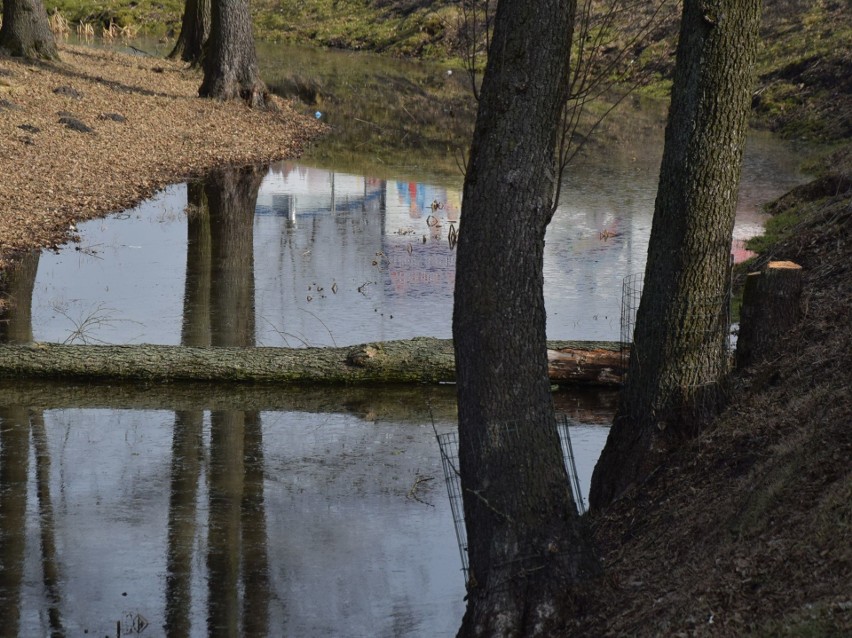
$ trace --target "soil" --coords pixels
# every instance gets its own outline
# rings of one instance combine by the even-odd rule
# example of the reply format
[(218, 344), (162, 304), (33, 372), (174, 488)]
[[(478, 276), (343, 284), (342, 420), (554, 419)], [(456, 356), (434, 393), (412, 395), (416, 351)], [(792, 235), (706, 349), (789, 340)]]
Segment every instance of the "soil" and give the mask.
[(298, 156), (307, 142), (323, 132), (323, 125), (296, 113), (287, 103), (273, 96), (277, 111), (252, 111), (240, 102), (222, 102), (196, 97), (202, 73), (179, 62), (77, 46), (60, 45), (60, 62), (36, 62), (0, 56), (0, 199), (4, 205), (0, 218), (0, 267), (19, 252), (54, 246), (74, 238), (74, 223), (127, 208), (168, 184), (198, 176), (222, 164), (256, 164)]

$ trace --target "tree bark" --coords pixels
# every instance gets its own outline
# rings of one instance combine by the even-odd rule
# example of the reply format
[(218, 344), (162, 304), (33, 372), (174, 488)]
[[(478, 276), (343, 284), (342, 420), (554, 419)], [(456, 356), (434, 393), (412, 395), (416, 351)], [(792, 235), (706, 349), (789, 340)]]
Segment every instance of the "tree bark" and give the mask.
[(4, 302), (0, 309), (0, 343), (28, 343), (33, 340), (31, 311), (34, 286), (41, 252), (35, 251), (23, 256), (0, 274), (0, 297)]
[(40, 0), (4, 0), (3, 4), (2, 23), (0, 30), (0, 49), (5, 51), (12, 56), (34, 59), (51, 60), (59, 58), (53, 34), (50, 28), (47, 14), (44, 6)]
[(209, 36), (211, 25), (211, 0), (186, 0), (185, 4), (180, 33), (174, 47), (167, 57), (172, 58), (178, 58), (193, 65), (201, 64), (203, 58), (204, 48)]
[(458, 389), (460, 469), (469, 552), (468, 604), (459, 636), (549, 636), (571, 617), (571, 587), (601, 572), (574, 505), (560, 454), (548, 373), (543, 290), (544, 233), (553, 214), (556, 133), (567, 95), (571, 38), (576, 5), (572, 0), (502, 1), (498, 4), (492, 43), (483, 81), (465, 185), (459, 234), (453, 324)]
[(740, 325), (736, 351), (737, 367), (741, 369), (763, 360), (770, 354), (778, 349), (781, 339), (797, 322), (800, 314), (799, 307), (802, 288), (802, 267), (790, 261), (770, 261), (763, 271), (749, 273), (746, 279), (740, 316)]
[[(142, 380), (152, 382), (196, 381), (201, 382), (241, 382), (291, 384), (435, 383), (452, 381), (456, 378), (452, 341), (429, 338), (418, 338), (410, 340), (376, 343), (336, 348), (263, 348), (142, 345), (68, 345), (48, 343), (12, 344), (0, 347), (0, 377), (25, 378)], [(565, 342), (551, 342), (555, 358), (550, 381), (576, 383), (580, 375), (578, 368), (589, 352), (593, 360), (606, 356), (600, 342), (575, 342), (568, 349)], [(612, 375), (592, 364), (585, 382), (589, 385), (608, 385)], [(564, 357), (581, 363), (572, 363), (565, 370)], [(617, 344), (612, 344), (611, 356), (617, 356)]]
[(716, 385), (727, 370), (729, 259), (747, 117), (749, 111), (761, 2), (732, 0), (686, 0), (684, 4), (670, 110), (641, 303), (637, 315), (629, 368), (618, 412), (592, 479), (590, 505), (600, 509), (649, 474), (666, 452), (696, 432), (703, 412), (713, 413)]
[(206, 52), (203, 59), (204, 78), (199, 91), (200, 96), (223, 100), (242, 99), (252, 108), (266, 108), (271, 106), (268, 90), (260, 78), (254, 41), (248, 0), (211, 0), (211, 29)]

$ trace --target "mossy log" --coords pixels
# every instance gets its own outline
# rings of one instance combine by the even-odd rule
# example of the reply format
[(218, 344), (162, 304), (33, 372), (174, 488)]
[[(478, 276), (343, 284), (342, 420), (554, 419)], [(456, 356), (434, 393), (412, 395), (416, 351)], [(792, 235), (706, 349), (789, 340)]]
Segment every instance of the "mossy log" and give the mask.
[[(63, 345), (51, 343), (0, 346), (0, 378), (45, 378), (76, 380), (135, 380), (151, 382), (172, 382), (187, 381), (286, 384), (360, 384), (452, 382), (455, 378), (452, 341), (430, 338), (410, 339), (333, 348), (278, 348), (196, 347), (153, 345)], [(551, 379), (560, 382), (594, 385), (612, 385), (619, 377), (609, 369), (618, 361), (618, 344), (595, 342), (550, 342)]]

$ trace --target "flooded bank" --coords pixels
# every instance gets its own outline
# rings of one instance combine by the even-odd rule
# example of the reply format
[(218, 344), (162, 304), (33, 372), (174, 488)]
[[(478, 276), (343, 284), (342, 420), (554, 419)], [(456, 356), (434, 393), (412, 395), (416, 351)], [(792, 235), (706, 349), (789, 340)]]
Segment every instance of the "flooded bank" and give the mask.
[[(291, 389), (252, 387), (39, 384), (5, 381), (0, 386), (0, 611), (8, 635), (60, 634), (241, 635), (454, 636), (463, 610), (463, 577), (434, 434), (453, 430), (455, 417), (453, 388)], [(465, 127), (441, 108), (416, 113), (404, 98), (450, 80), (430, 69), (412, 83), (383, 66), (372, 80), (346, 74), (320, 84), (317, 111), (343, 135), (299, 161), (212, 175), (207, 181), (172, 186), (136, 208), (80, 226), (81, 244), (31, 257), (4, 281), (11, 303), (0, 323), (6, 341), (260, 346), (338, 345), (421, 336), (449, 337), (455, 262), (449, 231), (459, 226), (461, 177), (448, 160), (464, 140), (448, 146), (433, 136), (442, 128), (458, 139)], [(563, 197), (547, 238), (545, 269), (549, 338), (618, 340), (621, 280), (644, 266), (662, 139), (661, 113), (645, 113), (638, 102), (566, 175)], [(793, 155), (769, 137), (753, 136), (748, 151), (736, 232), (746, 236), (760, 224), (759, 204), (800, 180)], [(583, 492), (601, 448), (614, 407), (614, 393), (556, 392), (557, 410), (572, 418), (571, 436)], [(373, 95), (374, 113), (351, 114), (334, 95), (335, 82), (351, 83), (355, 92)], [(324, 66), (340, 69), (354, 60), (325, 52), (296, 70), (308, 76)], [(394, 119), (438, 123), (420, 136), (390, 124)], [(519, 223), (506, 210), (503, 233)], [(403, 153), (376, 153), (383, 146), (403, 146)], [(263, 64), (283, 68), (287, 54)]]

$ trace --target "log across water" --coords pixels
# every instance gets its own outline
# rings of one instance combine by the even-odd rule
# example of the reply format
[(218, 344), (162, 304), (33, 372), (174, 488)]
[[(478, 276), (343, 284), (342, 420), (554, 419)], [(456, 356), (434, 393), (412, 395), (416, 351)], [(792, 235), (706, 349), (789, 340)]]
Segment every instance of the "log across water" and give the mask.
[[(0, 346), (0, 377), (117, 380), (143, 380), (149, 382), (193, 381), (292, 384), (355, 384), (452, 382), (455, 378), (452, 340), (417, 338), (409, 340), (382, 342), (335, 348), (257, 348), (199, 347), (153, 345), (67, 345), (44, 343)], [(607, 342), (560, 342), (549, 342), (550, 378), (555, 382), (610, 386), (619, 383), (621, 362), (620, 344)]]

